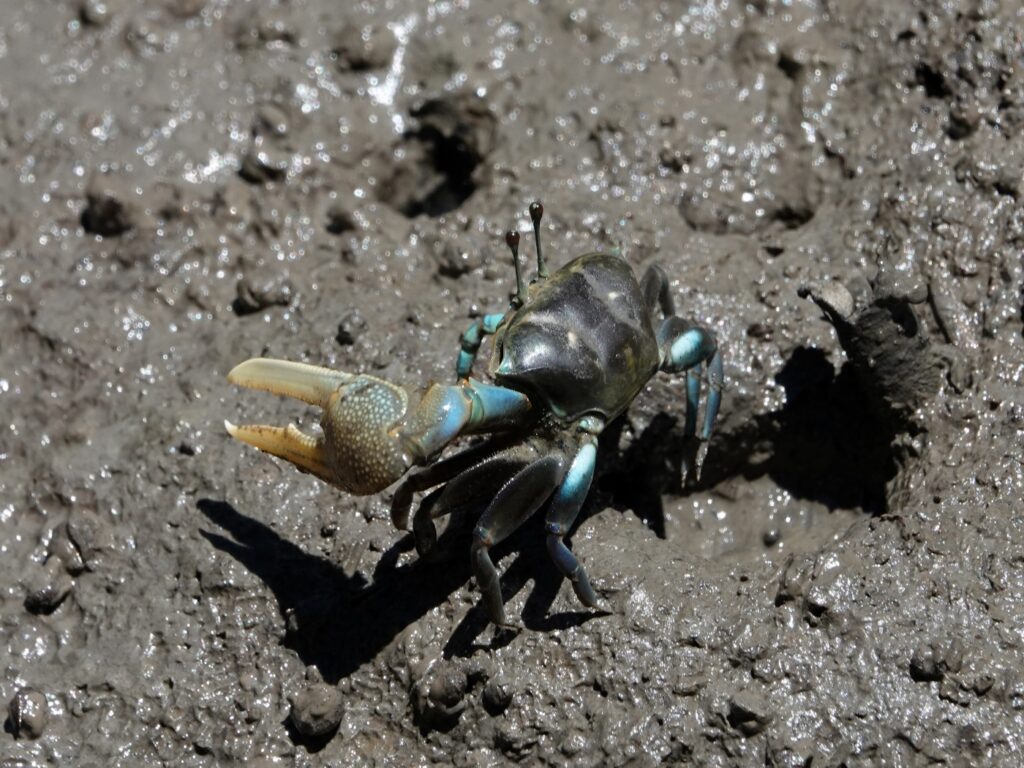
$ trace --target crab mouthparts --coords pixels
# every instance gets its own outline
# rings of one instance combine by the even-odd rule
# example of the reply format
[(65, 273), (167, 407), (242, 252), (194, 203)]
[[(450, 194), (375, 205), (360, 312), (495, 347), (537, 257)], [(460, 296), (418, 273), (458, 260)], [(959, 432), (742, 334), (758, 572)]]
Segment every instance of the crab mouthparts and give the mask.
[[(255, 358), (237, 365), (228, 375), (229, 382), (248, 388), (294, 398), (321, 408), (326, 408), (332, 395), (342, 386), (352, 380), (352, 375), (317, 366), (275, 359)], [(225, 420), (225, 428), (232, 437), (261, 450), (288, 461), (300, 469), (331, 483), (333, 476), (323, 438), (306, 435), (293, 424), (282, 427), (266, 425), (237, 425)]]

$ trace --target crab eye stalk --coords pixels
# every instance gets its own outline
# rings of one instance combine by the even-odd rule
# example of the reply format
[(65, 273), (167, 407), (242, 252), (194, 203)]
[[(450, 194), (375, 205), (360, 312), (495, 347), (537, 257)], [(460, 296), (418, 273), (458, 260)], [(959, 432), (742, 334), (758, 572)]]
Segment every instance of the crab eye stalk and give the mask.
[(514, 302), (519, 306), (524, 306), (526, 298), (526, 290), (523, 281), (518, 256), (518, 251), (520, 240), (520, 236), (518, 232), (510, 229), (505, 236), (506, 243), (512, 253), (517, 285), (517, 293)]
[(532, 221), (536, 247), (538, 268), (538, 277), (543, 279), (548, 277), (548, 272), (543, 258), (542, 251), (540, 233), (540, 225), (544, 210), (540, 201), (534, 201), (529, 207), (529, 213)]

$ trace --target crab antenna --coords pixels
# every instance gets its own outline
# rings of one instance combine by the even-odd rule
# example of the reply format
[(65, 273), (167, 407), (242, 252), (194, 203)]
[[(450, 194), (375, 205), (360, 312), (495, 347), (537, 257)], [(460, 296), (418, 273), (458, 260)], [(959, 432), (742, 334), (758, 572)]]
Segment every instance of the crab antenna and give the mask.
[(534, 201), (529, 207), (529, 212), (533, 225), (536, 246), (538, 267), (538, 277), (542, 279), (548, 277), (548, 273), (546, 267), (542, 254), (540, 231), (540, 224), (543, 214), (544, 209), (540, 201)]
[(519, 306), (524, 306), (526, 298), (526, 290), (523, 281), (518, 256), (518, 249), (520, 240), (520, 236), (518, 232), (510, 229), (506, 234), (505, 240), (512, 253), (517, 285), (517, 294), (515, 300)]

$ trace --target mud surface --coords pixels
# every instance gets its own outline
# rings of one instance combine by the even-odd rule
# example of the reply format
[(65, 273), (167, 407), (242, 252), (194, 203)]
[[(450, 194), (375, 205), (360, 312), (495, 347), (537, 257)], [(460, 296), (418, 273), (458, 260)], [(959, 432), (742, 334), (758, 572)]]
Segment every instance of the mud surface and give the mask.
[[(0, 741), (0, 765), (492, 765), (514, 760), (554, 765), (688, 763), (707, 765), (1024, 764), (1024, 376), (1021, 311), (1024, 234), (1024, 12), (1011, 0), (631, 3), (386, 2), (382, 3), (80, 0), (24, 3), (6, 0), (0, 35), (0, 702), (11, 706)], [(486, 622), (459, 535), (437, 562), (418, 562), (408, 536), (389, 526), (389, 495), (354, 499), (226, 438), (223, 418), (310, 426), (316, 414), (272, 396), (232, 389), (223, 376), (237, 361), (260, 355), (302, 359), (409, 383), (452, 377), (458, 335), (476, 314), (503, 310), (515, 283), (500, 234), (543, 198), (547, 257), (555, 267), (584, 251), (619, 246), (636, 269), (660, 261), (683, 313), (713, 328), (726, 351), (727, 395), (700, 484), (680, 485), (682, 381), (659, 375), (602, 442), (601, 472), (572, 540), (605, 604), (601, 612), (585, 611), (548, 561), (536, 519), (498, 549), (509, 613), (524, 631), (498, 634)]]

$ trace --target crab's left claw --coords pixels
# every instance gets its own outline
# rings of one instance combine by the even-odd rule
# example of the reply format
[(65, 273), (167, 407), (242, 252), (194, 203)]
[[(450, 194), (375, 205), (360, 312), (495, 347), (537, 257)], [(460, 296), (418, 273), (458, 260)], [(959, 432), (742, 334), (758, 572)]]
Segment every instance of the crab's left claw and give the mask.
[(308, 436), (293, 425), (282, 427), (259, 425), (237, 426), (226, 421), (225, 427), (232, 437), (279, 457), (341, 489), (356, 494), (371, 494), (383, 489), (403, 475), (416, 459), (399, 429), (408, 408), (408, 393), (402, 388), (371, 376), (349, 374), (307, 364), (271, 359), (255, 358), (239, 364), (228, 375), (228, 381), (242, 386), (298, 399), (323, 409), (323, 437)]

